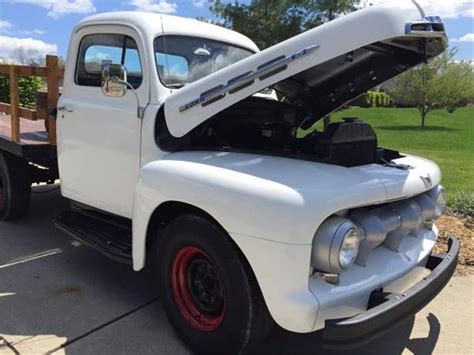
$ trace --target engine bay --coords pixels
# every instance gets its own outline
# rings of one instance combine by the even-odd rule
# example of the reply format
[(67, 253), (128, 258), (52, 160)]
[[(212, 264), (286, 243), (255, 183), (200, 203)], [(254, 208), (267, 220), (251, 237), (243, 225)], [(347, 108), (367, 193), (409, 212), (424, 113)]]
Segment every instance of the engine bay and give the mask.
[[(188, 123), (181, 121), (180, 111), (165, 118), (165, 109), (161, 109), (158, 115), (155, 128), (156, 141), (161, 149), (167, 151), (190, 150), (209, 150), (246, 152), (284, 156), (349, 167), (376, 163), (383, 164), (400, 157), (398, 152), (378, 147), (377, 136), (369, 124), (358, 119), (349, 117), (340, 122), (329, 123), (324, 129), (316, 123), (361, 94), (443, 51), (446, 45), (442, 38), (429, 39), (413, 37), (402, 37), (374, 43), (340, 55), (288, 77), (255, 94), (226, 107), (215, 109), (224, 100), (251, 88), (258, 79), (252, 79), (248, 82), (227, 92), (221, 92), (221, 85), (206, 91), (190, 106), (180, 106), (186, 114), (194, 111), (194, 116), (190, 116)], [(193, 120), (197, 124), (182, 135), (172, 136), (167, 125), (176, 122), (176, 126), (193, 126)], [(216, 89), (220, 93), (207, 102), (203, 101), (208, 92)], [(273, 74), (286, 70), (287, 65), (275, 70)]]
[[(401, 157), (398, 152), (386, 149), (378, 148), (376, 135), (372, 127), (367, 123), (356, 118), (346, 118), (339, 122), (330, 123), (325, 130), (310, 130), (309, 134), (303, 135), (297, 131), (305, 124), (305, 111), (287, 103), (268, 97), (252, 96), (224, 110), (212, 118), (197, 127), (187, 135), (181, 138), (173, 138), (171, 135), (157, 132), (157, 140), (162, 148), (169, 151), (188, 150), (205, 150), (234, 151), (286, 156), (292, 158), (308, 160), (349, 167), (377, 163), (383, 164), (393, 159)], [(163, 121), (162, 125), (157, 124), (157, 130), (167, 128)]]

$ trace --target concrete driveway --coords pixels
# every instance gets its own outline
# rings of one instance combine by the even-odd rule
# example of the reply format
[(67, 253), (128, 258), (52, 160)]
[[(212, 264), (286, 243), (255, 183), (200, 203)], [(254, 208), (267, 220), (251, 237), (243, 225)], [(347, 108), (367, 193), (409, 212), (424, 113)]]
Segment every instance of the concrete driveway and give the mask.
[[(55, 229), (51, 221), (52, 217), (67, 208), (67, 203), (57, 191), (50, 193), (34, 193), (30, 216), (20, 223), (0, 223), (0, 354), (56, 353), (79, 354), (188, 354), (191, 353), (175, 335), (164, 314), (160, 303), (151, 292), (151, 281), (146, 273), (135, 273), (129, 267), (110, 261), (93, 250), (82, 245)], [(473, 278), (454, 278), (440, 296), (414, 318), (408, 321), (398, 329), (372, 344), (349, 352), (360, 354), (473, 354)], [(261, 350), (261, 354), (328, 354), (319, 345), (320, 334), (302, 335), (290, 334), (280, 329), (275, 329)], [(35, 188), (35, 192), (43, 192), (51, 187)]]

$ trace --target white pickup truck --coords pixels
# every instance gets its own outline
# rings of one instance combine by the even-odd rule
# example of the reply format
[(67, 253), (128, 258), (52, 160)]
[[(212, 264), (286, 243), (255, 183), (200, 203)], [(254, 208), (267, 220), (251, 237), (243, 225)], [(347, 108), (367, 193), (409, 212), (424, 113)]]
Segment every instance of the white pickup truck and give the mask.
[(353, 117), (329, 125), (324, 131), (312, 129), (307, 135), (297, 134), (367, 90), (443, 52), (448, 44), (441, 18), (424, 13), (415, 1), (389, 6), (375, 6), (344, 16), (260, 52), (252, 41), (239, 33), (195, 20), (137, 12), (116, 12), (92, 16), (79, 23), (72, 33), (65, 71), (63, 93), (57, 107), (57, 161), (2, 154), (2, 196), (0, 210), (4, 220), (25, 214), (31, 180), (15, 178), (15, 171), (45, 167), (60, 179), (62, 196), (71, 200), (71, 209), (56, 217), (56, 226), (115, 260), (131, 264), (136, 272), (149, 265), (154, 271), (168, 319), (184, 341), (197, 353), (246, 353), (254, 350), (275, 323), (291, 332), (305, 333), (322, 330), (326, 346), (348, 348), (370, 341), (419, 311), (446, 285), (456, 266), (459, 243), (452, 237), (445, 256), (431, 254), (439, 232), (433, 221), (444, 212), (445, 198), (439, 167), (428, 160), (379, 147), (372, 126)]

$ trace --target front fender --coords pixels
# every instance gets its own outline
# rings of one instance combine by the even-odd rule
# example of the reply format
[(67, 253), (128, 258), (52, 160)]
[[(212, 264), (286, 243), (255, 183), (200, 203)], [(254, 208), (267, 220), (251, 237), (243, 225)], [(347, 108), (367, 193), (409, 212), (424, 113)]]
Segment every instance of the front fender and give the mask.
[[(229, 236), (235, 243), (247, 260), (256, 278), (270, 314), (276, 323), (287, 330), (304, 333), (313, 331), (319, 304), (317, 300), (308, 288), (308, 279), (310, 271), (311, 244), (302, 244), (280, 243), (238, 233), (228, 232)], [(205, 203), (208, 191), (202, 193), (198, 201), (190, 198), (184, 198), (185, 193), (179, 197), (170, 195), (165, 191), (177, 191), (172, 187), (171, 176), (167, 177), (155, 170), (156, 167), (148, 166), (139, 182), (141, 192), (147, 191), (146, 197), (142, 194), (136, 193), (133, 223), (133, 267), (137, 271), (144, 267), (146, 255), (146, 241), (148, 224), (155, 210), (163, 203), (170, 201), (180, 202), (197, 206), (213, 217), (227, 232), (234, 229), (232, 223), (222, 222), (227, 221), (218, 210), (211, 208), (209, 204)], [(161, 189), (156, 189), (156, 185), (149, 185), (153, 176), (152, 182), (160, 180)], [(232, 208), (226, 207), (230, 212)]]
[[(147, 232), (150, 219), (157, 208), (163, 203), (172, 201), (185, 203), (199, 208), (214, 218), (228, 234), (246, 258), (255, 275), (270, 313), (275, 321), (284, 328), (296, 332), (309, 332), (313, 330), (319, 303), (309, 290), (308, 279), (310, 272), (311, 242), (318, 225), (329, 215), (351, 203), (360, 203), (369, 197), (372, 201), (385, 199), (385, 193), (381, 186), (360, 179), (360, 173), (352, 174), (345, 168), (346, 174), (334, 174), (331, 167), (318, 171), (320, 176), (313, 176), (315, 171), (307, 170), (311, 163), (265, 157), (256, 158), (250, 155), (236, 155), (233, 164), (231, 157), (227, 155), (225, 166), (209, 163), (209, 160), (219, 159), (219, 153), (200, 153), (200, 161), (190, 161), (190, 156), (196, 157), (197, 153), (179, 154), (174, 153), (161, 160), (152, 162), (144, 166), (141, 172), (135, 195), (133, 221), (133, 265), (135, 270), (140, 270), (145, 266)], [(258, 161), (271, 162), (273, 168), (261, 167), (250, 174), (248, 166)], [(242, 167), (247, 167), (247, 171), (231, 170), (227, 163)], [(361, 195), (354, 187), (365, 187), (366, 194)], [(300, 184), (308, 184), (315, 187), (310, 191)], [(353, 184), (344, 183), (340, 179), (349, 179)], [(299, 180), (291, 176), (296, 170)], [(273, 177), (265, 176), (270, 170)], [(283, 177), (284, 181), (278, 180), (277, 176)], [(342, 193), (335, 194), (335, 188)]]

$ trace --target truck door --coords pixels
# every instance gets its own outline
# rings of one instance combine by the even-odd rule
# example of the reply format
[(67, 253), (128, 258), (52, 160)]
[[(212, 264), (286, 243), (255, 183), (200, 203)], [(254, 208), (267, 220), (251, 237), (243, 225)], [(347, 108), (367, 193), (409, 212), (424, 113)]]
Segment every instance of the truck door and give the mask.
[(132, 217), (133, 198), (140, 165), (141, 121), (137, 116), (137, 101), (134, 93), (129, 89), (124, 97), (111, 97), (103, 95), (101, 89), (102, 65), (106, 63), (121, 64), (127, 66), (128, 82), (133, 86), (142, 106), (146, 106), (149, 98), (149, 85), (145, 51), (137, 33), (128, 27), (116, 26), (90, 26), (80, 30), (73, 38), (68, 55), (63, 94), (58, 105), (57, 127), (58, 131), (58, 155), (62, 192), (65, 197), (125, 217)]

